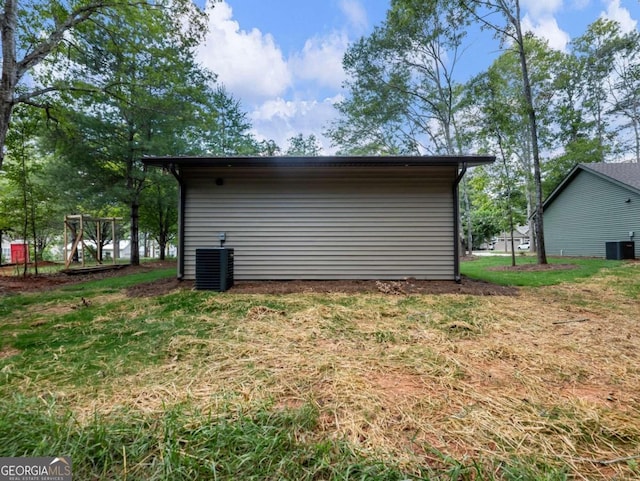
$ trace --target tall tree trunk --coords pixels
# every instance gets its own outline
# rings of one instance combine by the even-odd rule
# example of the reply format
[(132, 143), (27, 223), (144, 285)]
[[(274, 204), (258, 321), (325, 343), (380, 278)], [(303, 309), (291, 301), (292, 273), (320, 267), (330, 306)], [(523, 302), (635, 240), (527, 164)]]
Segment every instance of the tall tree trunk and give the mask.
[(497, 0), (494, 2), (468, 2), (473, 4), (496, 9), (496, 11), (501, 12), (513, 29), (499, 27), (489, 22), (485, 16), (480, 15), (468, 6), (467, 2), (462, 2), (462, 6), (475, 16), (481, 23), (497, 32), (501, 35), (505, 35), (512, 38), (517, 45), (521, 67), (523, 89), (526, 105), (533, 160), (535, 192), (536, 193), (535, 234), (538, 239), (537, 260), (538, 264), (547, 264), (544, 240), (543, 221), (543, 202), (537, 122), (526, 56), (524, 37), (522, 32), (520, 0)]
[(525, 97), (532, 145), (535, 193), (536, 197), (536, 209), (534, 221), (535, 231), (535, 235), (537, 242), (537, 264), (547, 264), (545, 245), (544, 240), (543, 217), (543, 201), (538, 134), (536, 114), (534, 106), (533, 97), (528, 70), (525, 47), (520, 21), (520, 9), (519, 0), (516, 0), (516, 15), (512, 21), (516, 29), (517, 41), (522, 73), (523, 88)]
[(35, 213), (35, 202), (32, 201), (31, 209), (31, 226), (33, 243), (34, 257), (33, 255), (34, 273), (37, 277), (38, 274), (38, 257), (40, 254), (38, 242), (37, 237)]
[(160, 233), (158, 240), (159, 248), (159, 260), (163, 261), (166, 257), (166, 253), (165, 255), (167, 244), (167, 237), (163, 229)]
[(130, 261), (131, 265), (137, 266), (140, 264), (139, 245), (139, 202), (136, 197), (136, 199), (132, 201), (130, 206), (131, 214), (131, 240), (130, 249), (131, 247)]
[(4, 155), (4, 147), (11, 117), (14, 106), (14, 94), (18, 79), (18, 74), (16, 60), (16, 43), (17, 9), (17, 0), (4, 0), (4, 10), (0, 16), (2, 48), (2, 75), (0, 79), (0, 169), (2, 168)]

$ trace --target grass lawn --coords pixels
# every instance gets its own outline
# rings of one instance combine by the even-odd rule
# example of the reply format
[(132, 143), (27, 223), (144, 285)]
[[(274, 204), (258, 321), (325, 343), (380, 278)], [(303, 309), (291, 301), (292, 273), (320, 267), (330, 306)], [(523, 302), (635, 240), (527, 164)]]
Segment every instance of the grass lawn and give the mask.
[(545, 270), (527, 270), (528, 267), (535, 267), (537, 258), (533, 255), (515, 255), (516, 268), (511, 268), (511, 256), (500, 256), (490, 255), (479, 257), (475, 260), (461, 263), (461, 273), (473, 279), (480, 279), (500, 285), (523, 286), (543, 286), (575, 281), (575, 280), (592, 276), (602, 269), (620, 266), (623, 261), (615, 261), (596, 258), (583, 258), (549, 257), (548, 261), (550, 265), (558, 267), (567, 267)]
[(500, 269), (510, 258), (483, 258), (461, 264), (464, 275), (522, 288), (517, 296), (346, 294), (302, 294), (276, 295), (200, 292), (181, 288), (156, 297), (132, 297), (126, 288), (175, 275), (173, 269), (156, 270), (34, 293), (0, 296), (0, 456), (72, 456), (75, 479), (167, 480), (215, 479), (366, 480), (491, 480), (640, 479), (640, 356), (637, 349), (640, 296), (640, 263), (593, 260), (562, 259), (557, 262), (577, 264), (578, 268), (542, 271)]

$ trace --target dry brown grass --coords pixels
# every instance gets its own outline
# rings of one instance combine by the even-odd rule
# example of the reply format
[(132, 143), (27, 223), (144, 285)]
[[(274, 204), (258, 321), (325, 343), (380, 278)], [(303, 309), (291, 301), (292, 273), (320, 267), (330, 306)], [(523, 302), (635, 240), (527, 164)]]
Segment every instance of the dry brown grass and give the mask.
[[(125, 406), (151, 412), (187, 400), (214, 413), (227, 403), (250, 406), (266, 402), (282, 407), (296, 407), (310, 402), (320, 410), (320, 436), (348, 439), (366, 451), (386, 453), (405, 463), (439, 463), (431, 448), (461, 460), (466, 457), (500, 460), (534, 458), (570, 466), (575, 479), (633, 479), (627, 459), (640, 456), (640, 404), (639, 305), (608, 286), (606, 276), (584, 283), (522, 290), (518, 297), (441, 295), (435, 296), (308, 294), (279, 296), (253, 295), (212, 295), (193, 322), (211, 326), (211, 337), (177, 334), (167, 343), (165, 361), (98, 389), (88, 388), (65, 395), (76, 411), (88, 415)], [(226, 308), (241, 300), (253, 303), (240, 321)]]

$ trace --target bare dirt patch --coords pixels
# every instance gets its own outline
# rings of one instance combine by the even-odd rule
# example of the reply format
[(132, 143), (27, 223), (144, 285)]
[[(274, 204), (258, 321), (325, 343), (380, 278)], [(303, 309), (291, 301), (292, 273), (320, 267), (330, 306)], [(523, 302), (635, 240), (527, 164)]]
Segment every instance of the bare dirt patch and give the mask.
[(426, 281), (413, 279), (398, 281), (352, 280), (318, 281), (304, 281), (300, 280), (284, 281), (249, 281), (237, 282), (228, 292), (236, 293), (263, 294), (319, 293), (380, 293), (396, 295), (429, 294), (463, 294), (484, 296), (499, 295), (513, 296), (518, 294), (518, 288), (501, 286), (463, 277), (462, 282), (458, 284), (452, 281)]
[(0, 349), (0, 360), (4, 359), (20, 354), (21, 350), (20, 352), (19, 350), (9, 346), (5, 346), (4, 348)]
[(152, 297), (166, 294), (174, 290), (182, 288), (192, 288), (194, 283), (186, 281), (181, 281), (175, 278), (165, 278), (150, 282), (138, 284), (127, 288), (126, 292), (129, 297)]
[[(313, 281), (302, 280), (280, 281), (237, 281), (228, 292), (240, 294), (341, 293), (349, 294), (356, 293), (381, 293), (393, 295), (430, 294), (463, 294), (483, 296), (502, 295), (512, 296), (518, 294), (518, 288), (501, 286), (464, 277), (460, 283), (449, 281), (428, 281), (412, 279), (397, 281), (351, 280)], [(155, 261), (136, 266), (126, 266), (121, 269), (110, 271), (87, 271), (80, 274), (70, 275), (60, 273), (22, 276), (16, 274), (15, 267), (5, 267), (0, 274), (0, 293), (15, 293), (48, 290), (67, 285), (82, 283), (87, 281), (126, 275), (158, 268), (176, 267), (174, 261)], [(165, 278), (155, 281), (136, 285), (127, 289), (127, 295), (131, 297), (151, 297), (165, 294), (177, 289), (194, 289), (194, 281), (181, 281), (175, 278)]]
[[(175, 267), (176, 265), (175, 261), (155, 261), (144, 263), (139, 266), (124, 266), (120, 269), (112, 270), (97, 270), (93, 272), (88, 269), (79, 274), (69, 275), (62, 272), (48, 273), (36, 275), (30, 274), (22, 275), (19, 270), (16, 270), (16, 266), (3, 266), (0, 270), (0, 294), (40, 291), (54, 289), (65, 285), (80, 284), (89, 281), (126, 275), (138, 272), (144, 272), (153, 269)], [(46, 263), (47, 268), (56, 265), (53, 263)], [(38, 264), (42, 267), (46, 264)]]
[[(430, 294), (463, 294), (483, 296), (500, 295), (514, 296), (518, 294), (518, 289), (513, 287), (506, 287), (467, 278), (463, 278), (462, 282), (458, 284), (452, 281), (431, 281), (411, 280), (395, 281), (349, 280), (314, 281), (302, 280), (280, 281), (237, 281), (228, 292), (234, 294), (272, 294), (276, 295), (301, 293), (306, 294), (318, 293), (322, 294), (339, 293), (347, 294), (370, 293), (381, 293), (393, 295)], [(128, 295), (132, 297), (149, 297), (165, 294), (176, 289), (194, 289), (194, 281), (180, 281), (176, 279), (161, 279), (153, 282), (136, 285), (127, 290)]]
[(68, 280), (59, 275), (45, 275), (39, 276), (29, 275), (25, 276), (17, 275), (0, 275), (0, 294), (5, 293), (14, 293), (52, 289), (65, 284), (68, 283)]

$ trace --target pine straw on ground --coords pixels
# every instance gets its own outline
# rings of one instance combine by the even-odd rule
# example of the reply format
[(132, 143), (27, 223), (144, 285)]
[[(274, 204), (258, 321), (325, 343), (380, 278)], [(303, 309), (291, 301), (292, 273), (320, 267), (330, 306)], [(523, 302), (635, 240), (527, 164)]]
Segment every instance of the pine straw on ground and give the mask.
[[(101, 387), (60, 394), (79, 413), (109, 412), (124, 406), (152, 413), (186, 400), (215, 413), (228, 403), (250, 406), (272, 401), (276, 407), (289, 408), (311, 403), (320, 411), (319, 437), (346, 438), (366, 451), (388, 454), (408, 466), (416, 462), (438, 466), (441, 461), (433, 449), (457, 459), (540, 459), (569, 466), (574, 479), (631, 479), (630, 465), (640, 454), (640, 373), (638, 304), (609, 286), (605, 275), (583, 283), (522, 290), (519, 296), (410, 295), (366, 294), (230, 295), (212, 295), (192, 321), (211, 328), (210, 338), (182, 334), (172, 337), (165, 352), (167, 361)], [(250, 300), (253, 305), (239, 322), (233, 322), (228, 306)]]

